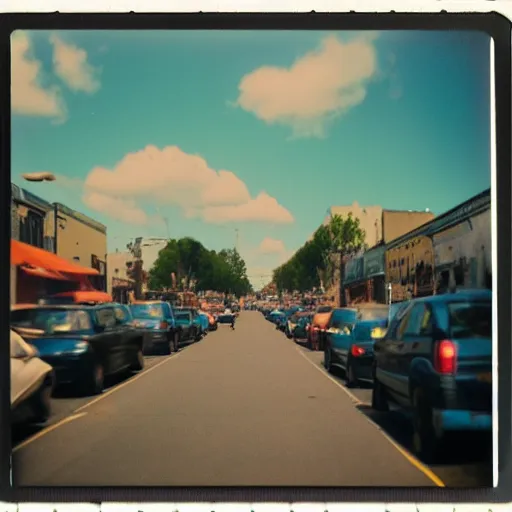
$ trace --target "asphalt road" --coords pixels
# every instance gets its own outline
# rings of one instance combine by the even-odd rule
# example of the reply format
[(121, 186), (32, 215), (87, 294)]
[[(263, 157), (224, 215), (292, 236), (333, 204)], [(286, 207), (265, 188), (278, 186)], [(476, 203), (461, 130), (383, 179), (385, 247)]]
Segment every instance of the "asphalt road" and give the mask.
[[(319, 354), (306, 351), (277, 331), (256, 312), (243, 312), (238, 319), (235, 332), (223, 326), (199, 342), (170, 357), (151, 359), (146, 370), (137, 376), (113, 386), (98, 397), (86, 399), (58, 398), (57, 414), (51, 426), (24, 439), (13, 454), (13, 482), (19, 486), (143, 486), (150, 485), (245, 486), (435, 486), (441, 483), (434, 473), (413, 458), (370, 419), (362, 401), (351, 397), (337, 379), (329, 378), (319, 364)], [(455, 484), (445, 481), (445, 485), (475, 485), (468, 476), (463, 483)]]

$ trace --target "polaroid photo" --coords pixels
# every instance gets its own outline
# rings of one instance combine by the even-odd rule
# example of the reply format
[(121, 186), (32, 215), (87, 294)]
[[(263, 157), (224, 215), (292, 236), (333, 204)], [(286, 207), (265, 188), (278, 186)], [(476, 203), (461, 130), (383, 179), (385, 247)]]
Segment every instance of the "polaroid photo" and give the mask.
[(141, 15), (9, 14), (2, 25), (4, 83), (3, 192), (11, 213), (3, 226), (11, 252), (4, 251), (4, 289), (8, 289), (10, 355), (3, 358), (3, 403), (2, 479), (10, 488), (8, 501), (327, 502), (385, 500), (391, 490), (395, 501), (500, 501), (510, 446), (510, 192), (510, 22), (498, 13), (376, 14), (282, 13)]

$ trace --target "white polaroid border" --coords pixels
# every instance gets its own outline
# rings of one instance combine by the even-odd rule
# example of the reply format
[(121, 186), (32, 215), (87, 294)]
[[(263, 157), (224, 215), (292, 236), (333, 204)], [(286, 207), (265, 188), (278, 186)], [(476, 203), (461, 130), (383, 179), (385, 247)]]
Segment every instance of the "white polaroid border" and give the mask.
[[(408, 12), (423, 13), (450, 12), (497, 12), (512, 20), (512, 0), (486, 1), (482, 0), (368, 0), (172, 0), (18, 0), (0, 0), (0, 13), (27, 12), (90, 12), (124, 13), (129, 12), (227, 12), (333, 12)], [(389, 503), (373, 504), (311, 503), (165, 503), (157, 504), (153, 503), (137, 504), (130, 503), (76, 504), (64, 503), (60, 504), (36, 503), (12, 504), (0, 502), (0, 506), (4, 512), (229, 512), (435, 512), (492, 512), (511, 510), (507, 504), (421, 504)], [(497, 292), (498, 288), (497, 265), (497, 190), (495, 52), (494, 40), (490, 38), (490, 65), (491, 207), (492, 251), (493, 315), (492, 319), (493, 347), (492, 362), (493, 384), (493, 487), (498, 486), (498, 392), (497, 387), (498, 355)]]

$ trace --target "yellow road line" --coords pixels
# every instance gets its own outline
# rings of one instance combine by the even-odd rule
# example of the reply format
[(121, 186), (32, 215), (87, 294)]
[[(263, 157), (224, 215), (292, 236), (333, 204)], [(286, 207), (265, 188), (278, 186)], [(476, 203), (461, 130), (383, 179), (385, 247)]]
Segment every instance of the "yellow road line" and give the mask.
[(80, 412), (109, 396), (115, 392), (134, 382), (158, 367), (169, 361), (176, 359), (182, 352), (180, 351), (179, 353), (167, 358), (133, 377), (103, 393), (96, 398), (90, 401), (73, 411), (72, 415), (67, 417), (60, 421), (47, 427), (31, 437), (27, 439), (12, 449), (13, 453), (33, 442), (61, 426), (69, 422), (86, 415), (86, 412)]
[[(360, 411), (359, 411), (367, 421), (380, 431), (380, 432), (391, 444), (398, 451), (407, 459), (410, 464), (420, 471), (434, 483), (437, 487), (445, 487), (444, 483), (429, 467), (425, 465), (408, 451), (391, 438), (383, 429), (366, 415)], [(304, 352), (297, 345), (296, 348), (301, 356), (331, 381), (344, 391), (356, 405), (366, 405), (353, 394), (344, 386), (327, 373), (327, 371), (317, 366), (314, 361), (308, 358)]]
[(22, 442), (12, 449), (13, 453), (17, 451), (50, 432), (63, 425), (86, 415), (88, 413), (82, 413), (74, 414), (63, 419), (43, 429), (36, 434)]

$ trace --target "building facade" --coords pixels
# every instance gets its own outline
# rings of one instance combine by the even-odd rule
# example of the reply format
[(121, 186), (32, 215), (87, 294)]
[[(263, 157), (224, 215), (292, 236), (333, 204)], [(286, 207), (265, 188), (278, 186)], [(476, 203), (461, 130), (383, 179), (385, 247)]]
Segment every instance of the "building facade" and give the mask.
[(98, 270), (100, 275), (91, 277), (91, 283), (97, 290), (106, 291), (107, 287), (107, 261), (107, 231), (106, 226), (60, 203), (56, 203), (53, 210), (48, 213), (49, 224), (55, 223), (55, 215), (57, 215), (56, 232), (56, 254), (69, 261), (74, 262), (86, 267)]
[(492, 230), (490, 210), (490, 190), (486, 190), (431, 221), (387, 244), (386, 249), (386, 281), (391, 287), (391, 298), (393, 302), (401, 301), (410, 298), (442, 293), (458, 288), (492, 288)]
[(133, 262), (133, 255), (127, 251), (117, 251), (107, 255), (107, 292), (113, 297), (114, 301), (122, 303), (128, 303), (129, 297), (129, 293), (135, 289), (135, 282), (128, 274), (129, 265)]

